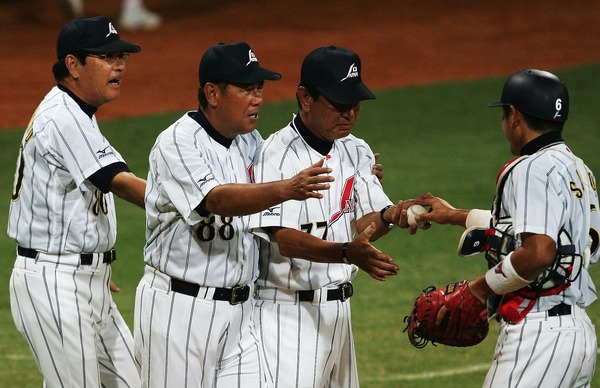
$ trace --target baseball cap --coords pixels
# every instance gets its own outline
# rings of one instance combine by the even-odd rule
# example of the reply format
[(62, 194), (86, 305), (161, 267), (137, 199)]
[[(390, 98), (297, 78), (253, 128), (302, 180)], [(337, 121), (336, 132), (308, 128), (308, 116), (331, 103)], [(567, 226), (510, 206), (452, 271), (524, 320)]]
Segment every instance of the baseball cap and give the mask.
[(199, 67), (199, 77), (200, 85), (204, 86), (207, 82), (211, 82), (215, 83), (221, 81), (243, 84), (252, 84), (262, 82), (266, 80), (280, 80), (282, 76), (278, 73), (261, 67), (255, 54), (247, 42), (238, 42), (229, 44), (221, 43), (207, 49), (201, 59)]
[(142, 50), (140, 46), (121, 40), (117, 31), (107, 16), (97, 16), (95, 17), (74, 19), (69, 22), (63, 27), (59, 33), (57, 41), (57, 59), (64, 59), (68, 54), (74, 54), (77, 52), (100, 53), (121, 52), (136, 53)]
[(334, 103), (346, 105), (353, 105), (363, 100), (376, 98), (362, 81), (361, 76), (361, 61), (358, 55), (352, 51), (331, 45), (332, 46), (321, 47), (314, 50), (305, 57), (301, 69), (300, 86), (306, 86), (313, 87), (328, 100)]
[(520, 111), (529, 115), (543, 119), (553, 121), (563, 122), (567, 120), (569, 109), (569, 97), (567, 88), (561, 80), (555, 75), (546, 71), (534, 69), (527, 69), (518, 71), (510, 76), (505, 83), (502, 92), (500, 101), (490, 104), (489, 107), (493, 107), (513, 105)]

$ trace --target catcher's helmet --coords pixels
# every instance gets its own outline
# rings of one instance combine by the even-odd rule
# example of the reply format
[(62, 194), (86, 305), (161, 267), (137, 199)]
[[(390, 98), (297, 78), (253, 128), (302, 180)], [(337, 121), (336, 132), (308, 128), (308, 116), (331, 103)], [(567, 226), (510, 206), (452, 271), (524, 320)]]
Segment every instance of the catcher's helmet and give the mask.
[(520, 111), (535, 117), (547, 120), (563, 122), (567, 120), (569, 108), (569, 98), (567, 89), (563, 82), (555, 75), (546, 71), (531, 69), (527, 69), (515, 73), (508, 78), (504, 85), (500, 101), (490, 104), (489, 107), (493, 107), (513, 105)]

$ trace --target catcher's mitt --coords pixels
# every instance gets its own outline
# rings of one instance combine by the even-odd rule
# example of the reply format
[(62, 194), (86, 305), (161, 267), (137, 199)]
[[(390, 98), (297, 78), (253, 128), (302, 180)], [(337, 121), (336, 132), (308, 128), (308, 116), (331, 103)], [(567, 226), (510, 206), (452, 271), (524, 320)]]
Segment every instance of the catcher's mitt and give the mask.
[[(408, 331), (408, 336), (411, 344), (417, 348), (423, 348), (429, 342), (458, 347), (474, 346), (484, 340), (488, 333), (489, 327), (487, 316), (486, 305), (479, 300), (469, 289), (467, 279), (457, 283), (452, 283), (437, 289), (433, 286), (428, 287), (416, 300), (410, 316), (404, 318), (408, 324), (404, 331)], [(444, 307), (445, 311), (439, 312)]]

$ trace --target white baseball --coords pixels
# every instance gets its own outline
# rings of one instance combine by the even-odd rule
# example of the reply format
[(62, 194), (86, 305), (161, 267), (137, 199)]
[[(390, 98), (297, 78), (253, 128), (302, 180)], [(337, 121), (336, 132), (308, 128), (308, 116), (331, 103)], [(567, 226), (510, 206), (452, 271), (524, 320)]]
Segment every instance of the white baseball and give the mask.
[(428, 212), (428, 210), (424, 207), (420, 205), (411, 205), (407, 210), (407, 220), (409, 225), (416, 225), (421, 228), (426, 224), (422, 221), (418, 222), (415, 220), (415, 216), (419, 214), (423, 214)]

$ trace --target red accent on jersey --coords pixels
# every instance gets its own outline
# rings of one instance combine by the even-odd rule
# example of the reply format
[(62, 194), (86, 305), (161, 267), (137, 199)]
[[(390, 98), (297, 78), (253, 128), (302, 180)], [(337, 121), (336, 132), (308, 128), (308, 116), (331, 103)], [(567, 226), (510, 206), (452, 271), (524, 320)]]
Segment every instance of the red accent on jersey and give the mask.
[(255, 180), (253, 172), (253, 164), (250, 164), (247, 168), (248, 176), (249, 174), (250, 183), (255, 183)]
[(496, 180), (496, 185), (498, 185), (499, 180), (501, 176), (502, 176), (504, 172), (514, 161), (518, 159), (518, 157), (515, 157), (509, 161), (502, 167), (497, 175)]
[(341, 217), (343, 213), (349, 212), (354, 210), (355, 205), (354, 204), (354, 198), (352, 197), (353, 189), (355, 179), (354, 175), (346, 180), (340, 204), (340, 211), (336, 213), (332, 216), (330, 221), (330, 225), (337, 221)]

